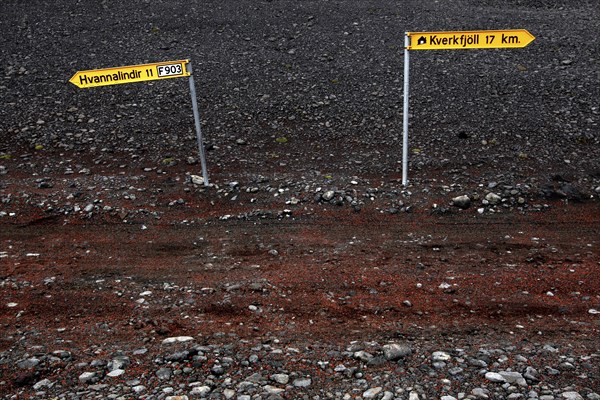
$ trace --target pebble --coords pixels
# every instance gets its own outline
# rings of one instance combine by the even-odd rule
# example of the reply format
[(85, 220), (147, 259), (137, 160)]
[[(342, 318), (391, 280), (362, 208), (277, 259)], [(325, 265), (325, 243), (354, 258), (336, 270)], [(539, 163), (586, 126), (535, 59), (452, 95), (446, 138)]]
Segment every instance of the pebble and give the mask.
[(289, 375), (285, 374), (274, 374), (269, 378), (273, 381), (277, 383), (285, 385), (286, 384), (289, 382)]
[(163, 346), (165, 344), (169, 344), (187, 342), (192, 341), (195, 339), (193, 337), (189, 336), (180, 336), (176, 337), (170, 337), (163, 340), (162, 342)]
[(96, 379), (96, 373), (94, 372), (83, 372), (83, 373), (79, 375), (79, 381), (81, 381), (83, 383), (89, 383)]
[(451, 359), (452, 358), (448, 353), (441, 351), (437, 351), (433, 353), (431, 357), (434, 362), (443, 361), (447, 361)]
[(490, 204), (495, 205), (499, 203), (502, 199), (502, 197), (495, 193), (491, 192), (485, 196), (485, 198)]
[(106, 376), (113, 377), (117, 377), (123, 375), (125, 372), (125, 370), (121, 369), (115, 369), (106, 374), (108, 375)]
[(309, 378), (298, 378), (293, 381), (293, 386), (298, 387), (308, 387), (312, 384), (312, 380)]
[(561, 395), (564, 399), (571, 400), (584, 400), (584, 399), (579, 393), (572, 391), (567, 391), (569, 392), (565, 392), (561, 393)]
[(208, 386), (196, 386), (195, 388), (194, 386), (190, 394), (193, 396), (197, 396), (204, 397), (210, 393), (211, 392), (211, 388)]
[(371, 388), (366, 391), (362, 394), (362, 397), (365, 399), (373, 399), (377, 397), (383, 390), (383, 388), (381, 387), (374, 387), (376, 388)]

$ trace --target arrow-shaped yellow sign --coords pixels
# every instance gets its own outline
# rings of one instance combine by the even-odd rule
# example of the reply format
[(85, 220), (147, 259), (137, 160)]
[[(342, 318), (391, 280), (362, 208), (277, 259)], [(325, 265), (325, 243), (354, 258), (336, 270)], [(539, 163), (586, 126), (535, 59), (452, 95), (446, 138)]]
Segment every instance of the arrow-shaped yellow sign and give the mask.
[(501, 30), (438, 32), (407, 32), (410, 39), (410, 45), (406, 48), (409, 50), (444, 50), (467, 49), (498, 48), (523, 48), (533, 41), (535, 38), (531, 33), (524, 29), (518, 29), (514, 30)]
[(179, 60), (177, 61), (169, 61), (157, 63), (127, 66), (76, 72), (69, 81), (80, 88), (87, 88), (101, 86), (122, 84), (163, 79), (186, 77), (190, 76), (190, 72), (186, 70), (186, 65), (190, 60)]

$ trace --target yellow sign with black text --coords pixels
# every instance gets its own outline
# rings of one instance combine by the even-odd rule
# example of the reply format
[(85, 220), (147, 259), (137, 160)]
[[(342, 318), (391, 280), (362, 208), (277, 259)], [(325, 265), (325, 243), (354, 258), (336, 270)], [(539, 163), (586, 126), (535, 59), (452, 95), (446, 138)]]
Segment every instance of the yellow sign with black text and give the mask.
[(148, 64), (136, 65), (84, 71), (77, 71), (69, 81), (80, 88), (86, 88), (131, 83), (155, 80), (185, 77), (189, 77), (191, 73), (185, 68), (189, 60), (180, 60), (176, 61), (170, 61)]
[(518, 29), (514, 30), (497, 30), (475, 31), (423, 32), (407, 32), (411, 42), (407, 47), (408, 50), (445, 50), (468, 49), (503, 48), (523, 48), (533, 41), (535, 38), (531, 33), (524, 29)]

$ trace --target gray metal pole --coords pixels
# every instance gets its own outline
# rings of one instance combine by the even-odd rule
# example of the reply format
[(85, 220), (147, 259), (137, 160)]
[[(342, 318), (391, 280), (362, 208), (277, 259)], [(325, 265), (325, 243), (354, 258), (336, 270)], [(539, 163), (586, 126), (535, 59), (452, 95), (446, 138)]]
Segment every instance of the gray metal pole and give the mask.
[(405, 37), (404, 64), (404, 79), (403, 110), (403, 149), (402, 172), (402, 183), (405, 188), (408, 183), (408, 138), (409, 116), (409, 51), (410, 39), (407, 31)]
[(196, 92), (193, 74), (192, 65), (190, 61), (187, 66), (188, 70), (190, 74), (189, 79), (190, 90), (192, 102), (196, 133), (197, 137), (199, 153), (201, 162), (204, 186), (209, 186), (208, 176), (205, 155), (202, 137), (201, 129), (200, 120), (197, 102)]

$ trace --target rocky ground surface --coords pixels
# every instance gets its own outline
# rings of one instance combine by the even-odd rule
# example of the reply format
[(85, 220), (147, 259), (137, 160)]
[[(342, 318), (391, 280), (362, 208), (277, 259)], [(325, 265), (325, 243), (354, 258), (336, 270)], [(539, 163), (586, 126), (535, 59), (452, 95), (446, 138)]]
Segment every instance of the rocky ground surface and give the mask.
[[(599, 346), (600, 176), (598, 7), (592, 2), (526, 1), (325, 1), (91, 2), (80, 2), (3, 1), (0, 7), (2, 33), (0, 85), (0, 394), (5, 398), (77, 398), (390, 399), (465, 398), (600, 399)], [(527, 28), (537, 39), (525, 49), (419, 52), (411, 56), (410, 170), (408, 187), (401, 185), (403, 32)], [(76, 71), (188, 58), (193, 62), (211, 185), (202, 181), (187, 80), (179, 79), (81, 90), (67, 82)]]

